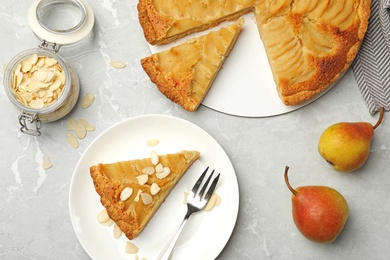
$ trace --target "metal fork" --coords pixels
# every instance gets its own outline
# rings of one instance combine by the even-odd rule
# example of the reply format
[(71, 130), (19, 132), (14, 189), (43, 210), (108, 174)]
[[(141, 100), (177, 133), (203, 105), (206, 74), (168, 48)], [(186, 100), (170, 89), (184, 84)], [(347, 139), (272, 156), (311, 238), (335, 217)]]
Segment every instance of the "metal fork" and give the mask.
[(187, 212), (181, 224), (173, 237), (169, 241), (160, 254), (157, 259), (160, 260), (165, 260), (169, 259), (172, 253), (174, 247), (177, 241), (189, 218), (192, 214), (201, 210), (205, 208), (211, 196), (214, 191), (216, 186), (219, 179), (220, 173), (215, 177), (208, 190), (204, 197), (203, 196), (210, 181), (213, 175), (214, 169), (204, 184), (201, 189), (200, 186), (209, 168), (207, 167), (197, 181), (191, 191), (188, 195), (187, 200)]

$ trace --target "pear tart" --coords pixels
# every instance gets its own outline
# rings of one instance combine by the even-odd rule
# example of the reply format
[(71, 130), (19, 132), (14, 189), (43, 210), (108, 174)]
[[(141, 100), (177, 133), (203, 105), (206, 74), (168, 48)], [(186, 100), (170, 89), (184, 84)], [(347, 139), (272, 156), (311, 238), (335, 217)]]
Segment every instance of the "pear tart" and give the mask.
[(158, 209), (187, 170), (199, 157), (200, 153), (196, 151), (182, 151), (178, 153), (162, 155), (159, 156), (153, 152), (151, 158), (140, 159), (104, 164), (101, 163), (90, 167), (90, 172), (96, 191), (100, 196), (102, 205), (105, 207), (110, 218), (114, 221), (127, 237), (131, 240), (138, 236), (144, 229)]
[(354, 0), (340, 0), (336, 1), (320, 0), (309, 1), (305, 0), (286, 0), (284, 1), (256, 1), (255, 9), (258, 29), (265, 48), (280, 98), (287, 105), (296, 105), (322, 91), (340, 77), (341, 73), (345, 71), (356, 55), (361, 42), (366, 31), (370, 10), (370, 1)]
[[(138, 6), (139, 18), (146, 40), (152, 44), (163, 44), (182, 37), (193, 32), (207, 29), (225, 20), (234, 19), (246, 13), (253, 11), (257, 22), (258, 31), (263, 42), (274, 78), (279, 96), (285, 105), (297, 105), (327, 88), (332, 82), (336, 81), (349, 66), (355, 57), (366, 32), (370, 13), (371, 0), (236, 0), (221, 0), (217, 1), (205, 0), (200, 1), (150, 0), (140, 0)], [(160, 57), (159, 63), (164, 63), (164, 57)], [(184, 61), (180, 65), (188, 66)]]
[(141, 65), (152, 81), (165, 96), (188, 111), (193, 111), (197, 109), (209, 90), (216, 76), (233, 47), (241, 31), (244, 21), (242, 17), (238, 22), (233, 23), (220, 29), (194, 39), (189, 40), (168, 50), (154, 54), (141, 60)]

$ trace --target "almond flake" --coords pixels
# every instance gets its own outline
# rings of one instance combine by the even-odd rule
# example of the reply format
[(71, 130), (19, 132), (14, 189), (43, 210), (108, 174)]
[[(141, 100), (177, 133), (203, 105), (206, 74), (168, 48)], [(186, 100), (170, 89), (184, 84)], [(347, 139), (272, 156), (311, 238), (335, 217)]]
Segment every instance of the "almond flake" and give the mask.
[(32, 108), (39, 109), (44, 107), (44, 103), (42, 99), (38, 98), (36, 99), (34, 99), (30, 101), (29, 106)]
[(129, 187), (125, 187), (121, 192), (120, 196), (120, 200), (123, 201), (127, 200), (132, 195), (133, 191), (133, 189)]
[(164, 166), (160, 163), (155, 166), (156, 173), (162, 173), (164, 170)]
[(57, 80), (53, 82), (50, 86), (50, 90), (53, 91), (54, 91), (61, 87), (62, 84), (60, 80), (58, 78)]
[(147, 193), (141, 193), (141, 197), (144, 204), (147, 205), (151, 204), (153, 200), (151, 195)]
[(121, 69), (126, 67), (126, 64), (124, 62), (118, 61), (111, 61), (110, 63), (111, 67), (118, 69)]
[(153, 165), (157, 165), (159, 161), (159, 158), (157, 153), (153, 150), (152, 152), (151, 150), (151, 161)]
[(136, 177), (140, 185), (144, 185), (148, 180), (148, 175), (146, 174), (142, 174), (144, 175), (140, 175)]
[(92, 94), (90, 93), (86, 93), (88, 94), (85, 94), (81, 102), (81, 108), (85, 109), (89, 107), (94, 102), (95, 98), (96, 97)]
[(129, 241), (126, 241), (125, 252), (129, 254), (136, 254), (138, 251), (138, 247), (136, 245)]
[(89, 122), (84, 119), (79, 119), (77, 123), (79, 124), (83, 124), (85, 127), (86, 131), (90, 132), (95, 130), (95, 127), (89, 123)]
[(142, 173), (145, 174), (151, 175), (152, 174), (155, 172), (154, 169), (154, 167), (148, 166), (150, 167), (146, 167), (142, 169)]
[(80, 139), (81, 139), (85, 138), (86, 134), (86, 129), (84, 125), (85, 124), (79, 124), (79, 122), (76, 126), (74, 131), (75, 131), (76, 136)]
[(48, 56), (45, 60), (45, 65), (47, 65), (49, 67), (55, 65), (57, 62), (58, 61), (53, 58), (48, 58)]
[(22, 64), (21, 69), (22, 72), (27, 72), (31, 70), (32, 66), (32, 63), (28, 60), (24, 60), (23, 62), (22, 60), (21, 66)]
[(109, 217), (106, 209), (104, 209), (97, 215), (97, 219), (99, 223), (104, 223), (108, 221), (109, 220), (111, 219)]
[(150, 191), (152, 195), (156, 195), (160, 190), (160, 188), (156, 183), (152, 183), (151, 188), (150, 186)]
[(36, 64), (38, 60), (38, 58), (37, 54), (32, 54), (28, 59), (31, 63), (32, 64)]
[(99, 223), (105, 226), (110, 226), (114, 224), (114, 221), (111, 219), (109, 219), (109, 220), (103, 223)]
[(51, 168), (53, 166), (49, 157), (45, 156), (43, 159), (42, 166), (42, 168), (46, 170), (47, 169)]
[(75, 149), (78, 148), (79, 144), (77, 139), (73, 134), (67, 133), (66, 136), (65, 136), (68, 143), (71, 147)]
[(148, 147), (152, 147), (157, 145), (159, 142), (159, 140), (157, 139), (149, 139), (151, 140), (147, 140), (146, 144)]
[(142, 191), (140, 190), (138, 190), (136, 197), (135, 196), (134, 201), (138, 202), (139, 201), (139, 197), (142, 193)]
[(76, 127), (77, 123), (75, 119), (73, 118), (69, 118), (66, 123), (66, 126), (67, 130), (72, 131), (74, 131)]
[(164, 170), (165, 171), (156, 173), (156, 177), (159, 179), (162, 179), (168, 176), (171, 172), (170, 168), (166, 166), (165, 168), (164, 166)]
[(117, 224), (114, 224), (113, 231), (113, 235), (115, 239), (117, 239), (121, 237), (122, 236), (122, 232), (121, 230)]

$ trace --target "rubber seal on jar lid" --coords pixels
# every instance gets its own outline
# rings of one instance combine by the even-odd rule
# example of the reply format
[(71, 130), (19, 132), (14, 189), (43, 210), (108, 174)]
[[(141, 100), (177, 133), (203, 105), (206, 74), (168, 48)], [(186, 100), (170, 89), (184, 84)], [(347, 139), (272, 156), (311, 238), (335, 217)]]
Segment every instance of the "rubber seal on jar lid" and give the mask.
[(34, 33), (42, 40), (60, 45), (69, 45), (77, 43), (84, 39), (92, 30), (94, 23), (94, 15), (92, 10), (87, 1), (88, 0), (35, 0), (28, 11), (28, 18), (30, 26)]

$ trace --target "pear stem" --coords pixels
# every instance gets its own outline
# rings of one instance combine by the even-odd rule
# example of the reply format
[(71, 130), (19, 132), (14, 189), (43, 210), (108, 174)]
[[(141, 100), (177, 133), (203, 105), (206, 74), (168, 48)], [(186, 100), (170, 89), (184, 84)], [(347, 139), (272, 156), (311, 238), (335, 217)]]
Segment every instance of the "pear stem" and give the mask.
[(377, 122), (373, 127), (374, 130), (380, 125), (383, 119), (384, 113), (384, 107), (381, 107), (380, 110), (380, 114), (379, 118)]
[(293, 189), (289, 182), (288, 177), (288, 172), (289, 168), (287, 165), (285, 168), (284, 177), (286, 184), (290, 191), (296, 196), (299, 193), (294, 189)]

